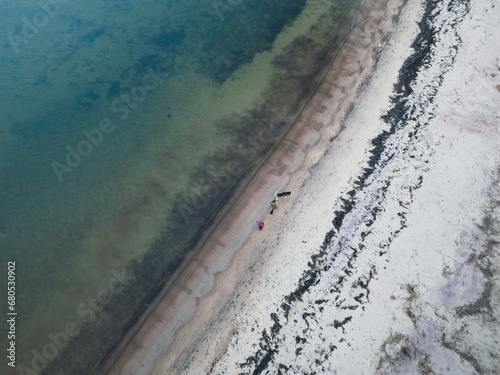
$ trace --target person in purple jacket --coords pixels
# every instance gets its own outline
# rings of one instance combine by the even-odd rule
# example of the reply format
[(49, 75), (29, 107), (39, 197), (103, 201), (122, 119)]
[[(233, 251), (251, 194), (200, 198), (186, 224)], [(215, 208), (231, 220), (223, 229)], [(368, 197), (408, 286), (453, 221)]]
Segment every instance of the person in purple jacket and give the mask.
[(264, 226), (264, 222), (261, 220), (257, 221), (257, 223), (260, 231), (261, 230), (262, 230)]

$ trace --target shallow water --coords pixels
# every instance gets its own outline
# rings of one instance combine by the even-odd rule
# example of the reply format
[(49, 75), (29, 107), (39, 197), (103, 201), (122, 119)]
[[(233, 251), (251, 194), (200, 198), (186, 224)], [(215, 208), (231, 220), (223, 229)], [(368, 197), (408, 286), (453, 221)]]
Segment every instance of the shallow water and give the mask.
[(4, 1), (0, 2), (0, 131), (0, 239), (2, 267), (10, 260), (16, 261), (17, 372), (84, 373), (97, 364), (164, 285), (234, 190), (279, 142), (315, 88), (347, 29), (354, 5), (341, 1), (245, 1), (241, 0), (205, 2), (173, 0), (163, 1), (111, 0), (96, 3), (60, 1)]

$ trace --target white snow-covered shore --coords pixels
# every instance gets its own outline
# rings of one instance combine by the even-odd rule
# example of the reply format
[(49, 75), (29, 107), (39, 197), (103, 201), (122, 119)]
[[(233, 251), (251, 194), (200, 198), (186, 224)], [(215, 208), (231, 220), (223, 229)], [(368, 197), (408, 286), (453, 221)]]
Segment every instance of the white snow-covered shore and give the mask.
[[(192, 296), (196, 309), (183, 324), (168, 343), (169, 349), (156, 360), (153, 374), (462, 374), (500, 374), (500, 237), (500, 89), (500, 28), (500, 5), (494, 0), (407, 2), (398, 16), (398, 22), (380, 26), (381, 42), (372, 48), (378, 62), (355, 84), (356, 94), (350, 107), (340, 107), (347, 116), (338, 116), (338, 97), (327, 95), (321, 110), (301, 121), (315, 122), (321, 130), (320, 135), (302, 136), (307, 142), (299, 162), (288, 162), (288, 173), (260, 182), (258, 194), (274, 193), (275, 187), (293, 191), (291, 197), (277, 201), (279, 208), (272, 217), (265, 213), (268, 205), (247, 210), (225, 228), (225, 234), (235, 236), (238, 226), (262, 217), (266, 225), (261, 233), (257, 229), (227, 263), (218, 267), (199, 264), (214, 274), (190, 283), (184, 297)], [(386, 1), (388, 14), (398, 14), (399, 1)], [(183, 311), (181, 307), (157, 319), (167, 321)], [(237, 242), (220, 236), (218, 242), (236, 249)], [(368, 33), (370, 27), (353, 33), (351, 39)], [(267, 201), (267, 195), (255, 201)]]

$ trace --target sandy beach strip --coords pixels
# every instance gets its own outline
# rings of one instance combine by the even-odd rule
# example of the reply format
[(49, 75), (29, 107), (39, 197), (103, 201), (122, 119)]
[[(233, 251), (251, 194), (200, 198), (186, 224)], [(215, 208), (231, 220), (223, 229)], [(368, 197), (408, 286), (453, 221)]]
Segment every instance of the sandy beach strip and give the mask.
[[(198, 256), (173, 289), (155, 304), (108, 374), (352, 373), (357, 374), (388, 373), (499, 373), (499, 238), (500, 90), (500, 35), (497, 25), (500, 10), (493, 0), (400, 2), (388, 0), (365, 7), (355, 28), (318, 91), (282, 144), (242, 193), (245, 198), (237, 202), (212, 235), (203, 242)], [(271, 217), (268, 204), (276, 190), (292, 190), (292, 197), (278, 200), (278, 209)], [(255, 221), (263, 219), (266, 227), (259, 233)]]

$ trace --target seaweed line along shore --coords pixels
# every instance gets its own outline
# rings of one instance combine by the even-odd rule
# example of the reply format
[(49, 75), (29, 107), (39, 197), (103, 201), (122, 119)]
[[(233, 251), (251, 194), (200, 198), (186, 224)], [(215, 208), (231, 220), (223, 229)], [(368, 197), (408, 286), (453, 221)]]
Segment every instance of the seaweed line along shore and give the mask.
[[(308, 373), (397, 374), (404, 373), (493, 374), (500, 372), (499, 278), (500, 162), (500, 66), (499, 31), (500, 8), (495, 0), (423, 0), (415, 2), (384, 0), (364, 5), (349, 36), (314, 95), (288, 133), (248, 183), (238, 191), (239, 197), (199, 245), (197, 254), (167, 294), (157, 299), (120, 350), (109, 356), (101, 372), (113, 375), (140, 374), (301, 374)], [(293, 192), (270, 217), (269, 200), (277, 190)], [(264, 221), (266, 227), (260, 232), (254, 223)]]

